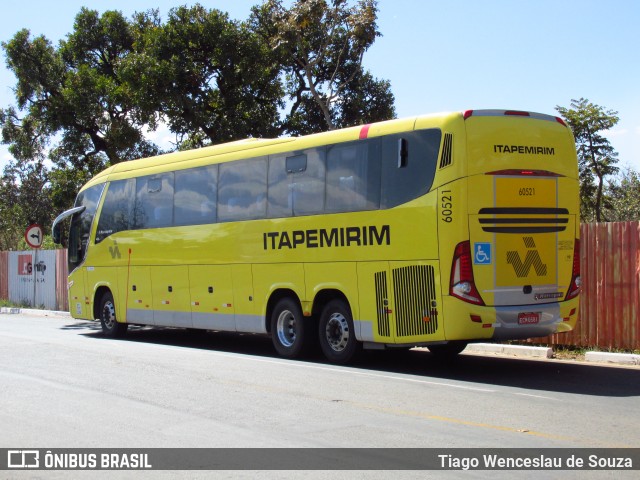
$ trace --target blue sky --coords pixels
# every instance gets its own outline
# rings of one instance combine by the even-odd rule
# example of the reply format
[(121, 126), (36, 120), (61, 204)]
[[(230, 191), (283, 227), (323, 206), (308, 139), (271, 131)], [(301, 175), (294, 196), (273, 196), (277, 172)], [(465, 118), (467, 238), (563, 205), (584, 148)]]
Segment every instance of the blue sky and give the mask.
[[(612, 0), (608, 2), (589, 0), (451, 0), (445, 1), (419, 0), (379, 0), (379, 29), (382, 34), (364, 57), (364, 63), (374, 76), (390, 80), (399, 118), (433, 112), (488, 108), (518, 109), (554, 114), (556, 105), (569, 106), (572, 98), (584, 97), (597, 104), (618, 112), (621, 121), (607, 136), (619, 154), (620, 164), (640, 169), (640, 2), (633, 0)], [(43, 34), (55, 44), (72, 30), (74, 18), (83, 5), (102, 12), (108, 9), (121, 10), (128, 18), (136, 11), (158, 8), (164, 17), (173, 6), (196, 3), (187, 1), (144, 0), (76, 1), (26, 0), (22, 2), (3, 2), (3, 11), (0, 17), (0, 40), (7, 41), (21, 28), (28, 28), (34, 36)], [(260, 0), (201, 0), (201, 5), (226, 11), (235, 19), (247, 19), (250, 8)], [(0, 68), (0, 107), (6, 107), (14, 102), (12, 91), (16, 78), (6, 69), (4, 51)], [(165, 132), (150, 133), (152, 139), (166, 146), (171, 137)], [(11, 158), (6, 147), (0, 145), (0, 169)]]

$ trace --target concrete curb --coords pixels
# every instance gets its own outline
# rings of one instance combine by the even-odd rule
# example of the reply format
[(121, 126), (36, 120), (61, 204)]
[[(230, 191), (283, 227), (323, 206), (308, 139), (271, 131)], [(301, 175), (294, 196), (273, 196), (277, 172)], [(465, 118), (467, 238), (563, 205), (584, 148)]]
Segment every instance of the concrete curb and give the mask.
[[(487, 344), (480, 343), (476, 344), (469, 344), (463, 352), (483, 354), (491, 353), (528, 358), (545, 358), (549, 359), (554, 357), (553, 349), (545, 347), (533, 347), (513, 345)], [(585, 357), (585, 362), (631, 365), (640, 365), (640, 355), (634, 354), (599, 352), (586, 352)]]
[(615, 353), (603, 352), (587, 352), (585, 355), (585, 361), (589, 362), (606, 363), (613, 363), (631, 365), (640, 365), (640, 355), (632, 354)]
[(553, 358), (553, 349), (546, 347), (534, 347), (515, 345), (487, 344), (480, 343), (468, 344), (464, 352), (475, 353), (490, 353), (531, 358)]

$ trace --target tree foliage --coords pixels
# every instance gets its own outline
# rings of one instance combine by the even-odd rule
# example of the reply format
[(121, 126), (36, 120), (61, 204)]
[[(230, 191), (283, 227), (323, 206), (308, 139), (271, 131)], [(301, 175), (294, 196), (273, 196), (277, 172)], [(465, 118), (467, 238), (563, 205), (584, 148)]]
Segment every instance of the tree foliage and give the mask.
[(159, 150), (144, 138), (143, 125), (153, 122), (154, 112), (145, 112), (136, 102), (125, 76), (126, 58), (132, 50), (133, 39), (129, 22), (118, 12), (109, 11), (103, 14), (83, 8), (77, 16), (72, 33), (55, 48), (43, 35), (32, 39), (28, 30), (21, 30), (8, 42), (2, 44), (7, 56), (7, 64), (17, 77), (16, 96), (18, 110), (12, 107), (3, 110), (0, 119), (4, 143), (10, 144), (10, 151), (18, 161), (28, 161), (45, 156), (45, 149), (56, 136), (60, 138), (51, 147), (49, 158), (60, 168), (86, 168), (91, 174), (123, 160), (156, 154)]
[(601, 133), (608, 130), (618, 123), (619, 119), (616, 112), (589, 102), (586, 98), (571, 101), (571, 108), (557, 106), (556, 109), (568, 123), (573, 131), (575, 139), (579, 164), (581, 207), (581, 216), (584, 221), (595, 221), (600, 222), (605, 220), (604, 210), (605, 211), (607, 199), (605, 195), (605, 177), (615, 174), (618, 170), (617, 163), (618, 154), (607, 139)]
[(284, 122), (284, 128), (288, 133), (304, 134), (386, 119), (395, 117), (394, 100), (388, 81), (376, 79), (362, 67), (364, 54), (380, 34), (377, 28), (377, 4), (375, 0), (360, 0), (352, 7), (347, 0), (298, 0), (288, 9), (283, 6), (282, 0), (268, 0), (260, 7), (254, 7), (252, 22), (254, 28), (264, 36), (280, 59), (284, 74), (289, 109)]
[[(70, 207), (80, 186), (105, 167), (131, 159), (155, 155), (161, 150), (145, 136), (164, 122), (176, 137), (175, 148), (190, 148), (251, 137), (273, 137), (283, 134), (304, 134), (395, 117), (390, 82), (374, 78), (362, 65), (363, 55), (379, 34), (376, 23), (377, 9), (376, 0), (358, 0), (354, 6), (347, 0), (296, 0), (286, 9), (280, 0), (266, 0), (243, 22), (231, 20), (226, 13), (198, 5), (172, 8), (164, 22), (156, 9), (135, 14), (130, 20), (117, 11), (98, 12), (83, 7), (76, 16), (73, 31), (56, 45), (42, 35), (33, 37), (28, 30), (19, 30), (9, 41), (2, 43), (8, 68), (16, 75), (15, 103), (0, 110), (1, 139), (15, 159), (5, 172), (0, 189), (2, 200), (0, 227), (4, 226), (8, 245), (12, 240), (11, 218), (23, 223), (36, 216), (47, 230), (56, 213)], [(44, 205), (27, 201), (38, 186)]]
[(619, 175), (609, 182), (606, 189), (607, 205), (605, 216), (608, 221), (636, 221), (640, 220), (640, 173), (634, 170), (630, 167), (626, 167)]
[(226, 13), (198, 5), (188, 8), (183, 6), (171, 10), (167, 22), (162, 26), (155, 11), (137, 16), (139, 42), (135, 58), (140, 71), (135, 85), (148, 107), (159, 113), (166, 121), (171, 131), (177, 135), (181, 148), (190, 148), (253, 137), (276, 136), (279, 130), (279, 109), (282, 105), (282, 87), (279, 80), (280, 67), (271, 51), (261, 37), (250, 31), (247, 24), (230, 20)]
[(23, 235), (26, 227), (34, 223), (42, 225), (49, 225), (52, 211), (50, 184), (47, 171), (42, 162), (27, 163), (23, 162), (13, 162), (7, 166), (0, 180), (0, 250), (15, 249)]

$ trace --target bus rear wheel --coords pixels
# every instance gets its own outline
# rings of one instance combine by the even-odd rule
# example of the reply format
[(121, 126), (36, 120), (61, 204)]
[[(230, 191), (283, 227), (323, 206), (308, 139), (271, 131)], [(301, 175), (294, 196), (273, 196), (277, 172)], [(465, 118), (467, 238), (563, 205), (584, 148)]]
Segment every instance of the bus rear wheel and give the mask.
[(109, 337), (114, 338), (125, 336), (129, 324), (117, 322), (115, 305), (112, 293), (107, 291), (102, 297), (100, 303), (100, 308), (99, 312), (101, 325), (103, 334)]
[(305, 352), (313, 334), (303, 316), (301, 308), (297, 302), (290, 298), (284, 298), (279, 300), (272, 312), (271, 319), (271, 334), (273, 344), (278, 354), (286, 358), (296, 358), (300, 356)]
[(361, 344), (356, 340), (354, 326), (350, 309), (343, 300), (332, 300), (324, 308), (320, 318), (319, 327), (319, 335), (320, 345), (323, 353), (329, 362), (337, 364), (347, 364), (353, 360), (361, 348)]

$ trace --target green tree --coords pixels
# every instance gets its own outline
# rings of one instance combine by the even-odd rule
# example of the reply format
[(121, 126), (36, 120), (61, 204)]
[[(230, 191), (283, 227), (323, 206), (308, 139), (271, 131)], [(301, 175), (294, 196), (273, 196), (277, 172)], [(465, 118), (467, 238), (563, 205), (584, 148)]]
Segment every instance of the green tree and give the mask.
[(266, 38), (279, 58), (284, 74), (288, 108), (283, 128), (289, 134), (304, 134), (393, 118), (395, 117), (394, 98), (388, 81), (375, 79), (362, 65), (364, 54), (380, 34), (377, 28), (377, 0), (359, 0), (355, 6), (350, 6), (348, 0), (298, 0), (288, 9), (283, 6), (282, 0), (268, 0), (258, 7), (254, 7), (251, 21), (254, 30)]
[(21, 235), (19, 221), (15, 221), (22, 216), (22, 209), (18, 203), (19, 187), (15, 182), (15, 179), (9, 175), (5, 174), (0, 179), (0, 251), (15, 249)]
[(618, 171), (616, 164), (618, 155), (607, 139), (600, 133), (610, 129), (618, 123), (619, 119), (616, 112), (591, 103), (585, 97), (571, 101), (571, 108), (557, 106), (556, 109), (568, 123), (573, 131), (575, 139), (579, 164), (581, 207), (581, 216), (584, 221), (595, 221), (600, 222), (605, 220), (604, 213), (606, 199), (604, 195), (605, 177), (614, 174)]
[(606, 190), (607, 204), (606, 217), (608, 221), (636, 221), (640, 220), (640, 173), (630, 167), (626, 167), (613, 181), (609, 182)]
[(5, 168), (4, 173), (0, 181), (0, 250), (16, 249), (26, 229), (30, 224), (37, 223), (41, 225), (46, 232), (50, 228), (52, 217), (52, 210), (50, 188), (47, 171), (42, 162), (27, 163), (23, 162), (12, 162)]
[[(0, 110), (0, 126), (2, 130), (2, 139), (18, 162), (40, 162), (47, 154), (58, 170), (57, 178), (67, 175), (66, 183), (77, 177), (76, 170), (84, 171), (90, 176), (110, 165), (124, 160), (157, 154), (159, 149), (145, 139), (143, 129), (147, 125), (155, 126), (155, 112), (143, 110), (136, 102), (125, 75), (131, 73), (126, 60), (133, 47), (133, 36), (129, 24), (119, 12), (109, 11), (100, 16), (97, 12), (83, 8), (76, 17), (73, 32), (55, 48), (43, 35), (32, 39), (28, 30), (21, 30), (8, 42), (1, 44), (6, 54), (7, 64), (17, 78), (15, 90), (16, 105)], [(68, 207), (72, 197), (64, 200)]]
[(156, 11), (137, 15), (137, 50), (135, 58), (139, 69), (136, 86), (139, 94), (148, 107), (160, 113), (177, 137), (181, 148), (190, 148), (252, 137), (277, 136), (279, 129), (279, 110), (282, 106), (282, 87), (279, 80), (280, 67), (271, 51), (261, 37), (250, 31), (247, 24), (230, 20), (227, 14), (215, 9), (209, 10), (197, 4), (189, 8), (184, 6), (172, 9), (165, 24), (161, 24)]

